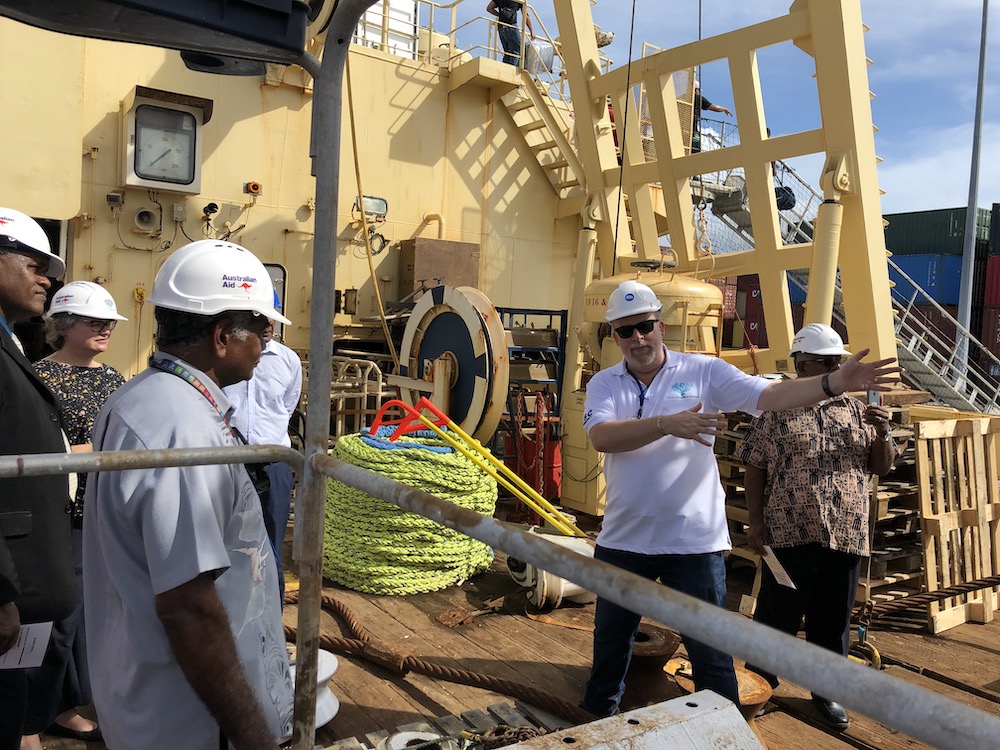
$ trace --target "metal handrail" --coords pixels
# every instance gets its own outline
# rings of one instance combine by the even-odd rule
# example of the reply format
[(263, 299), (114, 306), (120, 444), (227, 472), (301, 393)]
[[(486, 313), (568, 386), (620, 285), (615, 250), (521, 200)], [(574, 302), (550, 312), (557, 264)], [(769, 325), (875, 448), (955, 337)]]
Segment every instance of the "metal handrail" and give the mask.
[[(315, 452), (310, 459), (311, 472), (334, 479), (497, 548), (514, 557), (576, 583), (606, 599), (685, 633), (696, 633), (700, 641), (780, 675), (919, 740), (938, 748), (1000, 747), (1000, 718), (845, 659), (841, 656), (623, 570), (552, 543), (542, 537), (453, 504), (370, 471)], [(0, 457), (0, 477), (166, 466), (257, 461), (264, 456), (289, 461), (296, 452), (280, 446), (237, 446), (229, 448), (180, 449)]]

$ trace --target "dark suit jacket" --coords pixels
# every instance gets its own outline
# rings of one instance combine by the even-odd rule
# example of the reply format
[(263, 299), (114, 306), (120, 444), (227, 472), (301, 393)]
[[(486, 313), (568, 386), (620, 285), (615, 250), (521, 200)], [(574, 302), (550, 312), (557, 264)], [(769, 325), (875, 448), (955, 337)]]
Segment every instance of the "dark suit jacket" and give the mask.
[[(78, 601), (71, 542), (71, 520), (66, 510), (69, 500), (67, 475), (0, 478), (0, 605), (14, 601), (19, 610), (21, 621), (26, 623), (62, 619), (70, 614)], [(56, 400), (5, 330), (0, 325), (0, 455), (50, 453), (64, 453), (66, 449), (61, 432), (61, 421)]]

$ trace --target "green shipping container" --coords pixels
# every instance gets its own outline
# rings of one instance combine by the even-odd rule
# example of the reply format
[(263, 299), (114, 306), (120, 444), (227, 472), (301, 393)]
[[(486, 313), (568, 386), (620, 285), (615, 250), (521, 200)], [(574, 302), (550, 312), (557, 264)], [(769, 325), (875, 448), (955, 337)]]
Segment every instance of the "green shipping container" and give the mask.
[[(967, 209), (963, 207), (884, 215), (889, 224), (885, 228), (886, 248), (895, 255), (930, 255), (935, 254), (962, 255), (964, 248), (965, 222)], [(976, 237), (979, 242), (988, 243), (991, 223), (991, 210), (979, 208), (977, 212)]]

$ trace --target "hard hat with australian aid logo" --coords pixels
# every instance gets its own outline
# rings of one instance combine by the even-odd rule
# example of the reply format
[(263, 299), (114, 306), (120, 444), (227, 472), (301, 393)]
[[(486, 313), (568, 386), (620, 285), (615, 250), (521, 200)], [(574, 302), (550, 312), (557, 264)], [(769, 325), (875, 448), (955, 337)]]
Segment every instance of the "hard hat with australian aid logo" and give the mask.
[(181, 247), (165, 261), (155, 278), (149, 301), (155, 306), (192, 314), (210, 316), (229, 311), (251, 311), (287, 325), (292, 323), (275, 309), (273, 284), (262, 262), (246, 248), (229, 242), (210, 240), (200, 240)]

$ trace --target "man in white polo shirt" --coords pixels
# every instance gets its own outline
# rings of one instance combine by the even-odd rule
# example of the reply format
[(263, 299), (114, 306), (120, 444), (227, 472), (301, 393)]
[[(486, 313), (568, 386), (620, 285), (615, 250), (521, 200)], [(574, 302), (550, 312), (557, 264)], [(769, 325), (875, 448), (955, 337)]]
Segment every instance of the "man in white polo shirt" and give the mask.
[[(288, 347), (273, 338), (274, 321), (270, 321), (263, 334), (264, 348), (252, 378), (226, 387), (224, 391), (234, 409), (230, 423), (250, 445), (278, 444), (289, 448), (291, 443), (288, 431), (290, 419), (299, 402), (302, 384), (302, 364), (300, 358)], [(293, 474), (290, 466), (283, 462), (266, 463), (263, 468), (268, 480), (266, 489), (259, 490), (264, 519), (272, 546), (279, 577), (279, 592), (284, 595), (284, 572), (282, 564), (282, 550), (290, 514)], [(276, 291), (274, 298), (274, 309), (281, 310), (280, 301)]]
[[(90, 663), (95, 702), (106, 744), (117, 750), (220, 750), (277, 750), (279, 740), (291, 733), (293, 692), (281, 618), (277, 575), (257, 493), (243, 464), (221, 464), (102, 472), (93, 475), (86, 492), (84, 532), (84, 579)], [(150, 360), (150, 367), (117, 391), (107, 402), (94, 425), (95, 451), (233, 446), (239, 444), (228, 423), (231, 407), (221, 387), (250, 378), (260, 357), (268, 318), (290, 322), (273, 309), (273, 288), (263, 264), (247, 250), (231, 243), (203, 240), (182, 247), (167, 259), (156, 276), (150, 299), (156, 309), (158, 351)]]
[[(605, 453), (604, 472), (607, 485), (607, 502), (602, 530), (598, 538), (594, 557), (721, 607), (725, 605), (725, 573), (723, 552), (731, 548), (725, 514), (724, 495), (712, 446), (726, 421), (720, 412), (739, 410), (754, 414), (812, 404), (844, 391), (885, 390), (895, 379), (894, 358), (862, 364), (867, 348), (845, 362), (840, 370), (822, 377), (775, 381), (750, 376), (718, 358), (668, 351), (663, 343), (662, 304), (648, 286), (631, 280), (622, 283), (610, 296), (606, 316), (624, 360), (597, 373), (587, 384), (584, 423), (594, 448)], [(594, 662), (581, 707), (598, 716), (617, 714), (640, 616), (609, 601), (598, 599), (595, 617)], [(738, 692), (732, 657), (683, 634), (697, 689), (711, 689), (738, 704)]]

